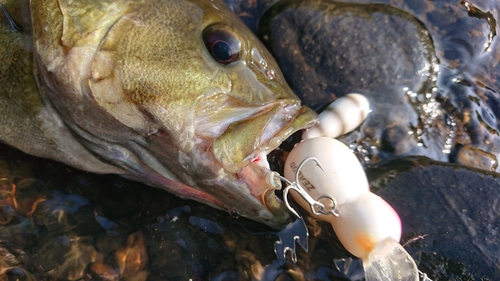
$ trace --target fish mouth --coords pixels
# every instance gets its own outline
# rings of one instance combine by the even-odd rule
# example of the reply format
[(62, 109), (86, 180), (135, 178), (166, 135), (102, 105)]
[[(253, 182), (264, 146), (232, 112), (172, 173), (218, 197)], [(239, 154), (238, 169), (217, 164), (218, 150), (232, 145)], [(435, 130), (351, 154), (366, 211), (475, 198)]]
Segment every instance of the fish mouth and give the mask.
[(255, 198), (274, 215), (282, 215), (283, 210), (280, 198), (276, 196), (276, 191), (281, 190), (282, 186), (281, 181), (279, 177), (279, 173), (271, 170), (267, 157), (267, 152), (262, 152), (253, 158), (249, 164), (242, 169), (242, 171), (235, 174), (236, 178), (246, 183), (251, 195)]
[(246, 185), (251, 196), (258, 200), (260, 204), (276, 217), (288, 216), (282, 200), (275, 193), (282, 188), (278, 172), (271, 170), (270, 165), (267, 159), (268, 154), (276, 149), (295, 132), (312, 126), (316, 122), (317, 114), (309, 108), (296, 103), (286, 103), (282, 102), (266, 109), (251, 118), (231, 124), (223, 134), (214, 141), (212, 149), (215, 157), (222, 165), (225, 170), (233, 175), (236, 180), (242, 182)]

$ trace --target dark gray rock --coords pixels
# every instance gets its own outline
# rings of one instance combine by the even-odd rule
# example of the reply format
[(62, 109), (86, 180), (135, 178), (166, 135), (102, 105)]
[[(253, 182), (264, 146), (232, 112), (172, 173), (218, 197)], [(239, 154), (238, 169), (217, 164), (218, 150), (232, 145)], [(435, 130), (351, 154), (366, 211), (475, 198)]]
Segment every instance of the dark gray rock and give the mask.
[(422, 237), (410, 243), (405, 247), (415, 259), (420, 270), (426, 272), (434, 280), (500, 280), (500, 175), (498, 174), (451, 164), (445, 164), (422, 158), (395, 159), (378, 167), (368, 169), (367, 173), (373, 190), (391, 204), (401, 217), (403, 225), (402, 244), (416, 237)]

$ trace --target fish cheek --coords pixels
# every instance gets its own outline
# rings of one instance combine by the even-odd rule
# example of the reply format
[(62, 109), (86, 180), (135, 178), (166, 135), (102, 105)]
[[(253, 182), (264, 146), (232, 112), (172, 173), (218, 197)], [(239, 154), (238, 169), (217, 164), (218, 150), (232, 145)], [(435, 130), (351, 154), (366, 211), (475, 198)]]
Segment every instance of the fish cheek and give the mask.
[[(100, 104), (105, 107), (119, 120), (142, 134), (151, 135), (160, 125), (164, 130), (171, 131), (184, 126), (190, 121), (193, 104), (207, 80), (204, 76), (213, 72), (197, 62), (200, 52), (195, 43), (196, 23), (201, 19), (201, 12), (195, 6), (184, 1), (162, 1), (156, 4), (162, 7), (145, 7), (136, 13), (128, 15), (115, 24), (103, 43), (100, 52), (105, 59), (96, 59), (95, 70), (98, 75), (92, 77), (102, 76), (114, 81), (98, 81), (103, 85), (103, 89), (110, 88), (115, 88), (121, 91), (114, 96), (110, 96), (106, 93), (100, 93)], [(145, 114), (149, 117), (141, 116)]]
[(94, 99), (99, 105), (103, 109), (124, 125), (144, 136), (148, 135), (148, 129), (149, 123), (140, 109), (130, 98), (126, 96), (121, 78), (117, 74), (120, 70), (116, 68), (117, 61), (113, 51), (109, 50), (102, 50), (97, 52), (91, 66), (91, 74), (89, 82), (90, 91)]

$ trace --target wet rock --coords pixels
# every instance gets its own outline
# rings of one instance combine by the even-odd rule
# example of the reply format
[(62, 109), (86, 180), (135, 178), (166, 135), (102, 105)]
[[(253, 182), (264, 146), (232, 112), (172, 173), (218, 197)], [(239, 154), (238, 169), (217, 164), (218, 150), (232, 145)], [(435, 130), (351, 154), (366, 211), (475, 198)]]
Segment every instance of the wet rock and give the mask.
[(258, 23), (262, 15), (275, 1), (273, 0), (223, 0), (242, 20), (253, 32), (256, 32), (258, 27)]
[(455, 165), (439, 163), (425, 158), (404, 158), (394, 160), (375, 168), (368, 169), (367, 173), (373, 190), (391, 204), (400, 216), (403, 224), (403, 232), (402, 243), (409, 241), (405, 248), (414, 258), (420, 270), (427, 273), (432, 280), (500, 280), (500, 209), (500, 174)]
[(260, 25), (259, 34), (271, 49), (283, 69), (288, 80), (304, 103), (316, 109), (351, 91), (368, 90), (373, 91), (372, 95), (382, 95), (386, 102), (391, 100), (393, 105), (397, 104), (399, 99), (387, 92), (391, 88), (407, 88), (417, 92), (433, 73), (431, 67), (435, 60), (431, 41), (421, 23), (410, 15), (386, 5), (355, 5), (315, 0), (317, 1), (282, 1), (274, 6), (264, 15)]
[(340, 3), (329, 1), (317, 0), (313, 1), (282, 1), (272, 7), (261, 20), (259, 34), (275, 56), (292, 88), (305, 104), (315, 109), (320, 110), (337, 98), (351, 92), (361, 93), (369, 99), (372, 111), (365, 122), (357, 132), (341, 140), (354, 146), (362, 145), (369, 148), (368, 157), (372, 162), (398, 155), (426, 155), (435, 159), (447, 161), (447, 156), (443, 151), (452, 128), (447, 125), (447, 118), (437, 100), (434, 88), (437, 77), (438, 62), (429, 33), (421, 21), (409, 14), (388, 5), (378, 4), (365, 5)]
[[(500, 51), (497, 33), (498, 13), (500, 5), (497, 1), (441, 1), (381, 0), (332, 1), (326, 0), (304, 1), (296, 0), (284, 1), (274, 4), (261, 19), (259, 34), (275, 56), (291, 86), (307, 105), (319, 110), (338, 97), (351, 92), (360, 92), (369, 98), (373, 111), (363, 125), (355, 132), (340, 139), (353, 148), (365, 165), (395, 156), (412, 155), (423, 155), (437, 160), (454, 162), (469, 166), (499, 171), (498, 158), (500, 148), (499, 97)], [(493, 165), (484, 162), (493, 157)], [(471, 148), (464, 152), (463, 147)]]
[(467, 145), (462, 145), (458, 144), (450, 155), (450, 162), (455, 163), (459, 163), (466, 166), (479, 168), (484, 170), (491, 171), (496, 171), (498, 167), (498, 161), (494, 153), (481, 150), (482, 149), (472, 147)]

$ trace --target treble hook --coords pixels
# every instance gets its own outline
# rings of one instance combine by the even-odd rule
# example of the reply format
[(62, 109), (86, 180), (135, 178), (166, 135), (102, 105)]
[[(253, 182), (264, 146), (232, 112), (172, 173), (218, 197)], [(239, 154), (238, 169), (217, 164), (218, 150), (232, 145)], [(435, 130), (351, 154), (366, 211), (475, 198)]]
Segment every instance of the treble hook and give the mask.
[[(288, 198), (288, 194), (291, 188), (292, 189), (299, 193), (304, 200), (310, 205), (312, 213), (316, 215), (327, 214), (331, 214), (337, 217), (340, 215), (336, 211), (336, 200), (326, 195), (323, 195), (318, 198), (318, 201), (311, 197), (309, 193), (301, 186), (299, 179), (299, 174), (302, 167), (309, 161), (314, 161), (319, 168), (324, 172), (324, 169), (319, 161), (316, 157), (311, 156), (304, 159), (299, 165), (295, 173), (295, 182), (292, 182), (285, 178), (280, 175), (279, 174), (279, 178), (290, 184), (284, 189), (283, 194), (284, 200), (287, 207), (293, 214), (300, 218), (300, 216), (295, 210), (289, 203)], [(320, 202), (318, 202), (322, 199), (327, 199), (331, 200), (333, 206), (329, 208), (329, 210), (325, 212), (325, 205)]]

